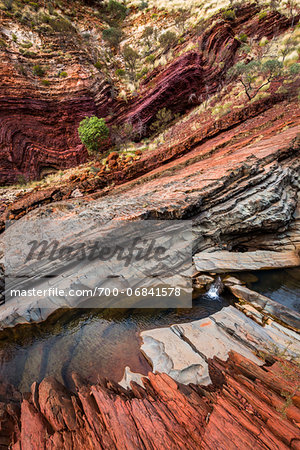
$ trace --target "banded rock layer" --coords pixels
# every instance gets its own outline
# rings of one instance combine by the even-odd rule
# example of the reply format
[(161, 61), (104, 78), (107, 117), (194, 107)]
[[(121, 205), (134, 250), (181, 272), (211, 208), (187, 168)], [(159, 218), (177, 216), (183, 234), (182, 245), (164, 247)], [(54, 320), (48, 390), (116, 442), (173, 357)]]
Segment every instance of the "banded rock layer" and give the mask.
[[(14, 183), (21, 177), (28, 179), (35, 179), (42, 176), (50, 170), (75, 166), (86, 160), (87, 155), (78, 137), (77, 131), (80, 120), (86, 116), (96, 114), (100, 117), (106, 117), (109, 125), (124, 123), (128, 121), (144, 135), (149, 133), (149, 126), (159, 110), (165, 107), (176, 113), (185, 113), (195, 103), (202, 102), (207, 95), (214, 94), (224, 83), (228, 68), (235, 62), (240, 44), (235, 38), (243, 29), (257, 40), (265, 36), (270, 38), (281, 33), (289, 27), (291, 21), (278, 13), (272, 13), (262, 22), (258, 20), (259, 9), (253, 5), (238, 9), (237, 18), (233, 23), (224, 21), (221, 12), (216, 18), (216, 24), (208, 23), (197, 41), (198, 50), (194, 50), (177, 57), (165, 67), (158, 68), (146, 79), (137, 96), (132, 98), (126, 103), (116, 99), (117, 88), (104, 75), (95, 70), (93, 58), (85, 48), (81, 41), (72, 40), (63, 51), (70, 51), (71, 57), (66, 68), (69, 77), (65, 80), (58, 78), (51, 80), (51, 87), (41, 85), (41, 80), (31, 74), (32, 68), (37, 63), (44, 64), (45, 60), (54, 67), (56, 62), (42, 52), (42, 44), (49, 41), (58, 48), (58, 37), (37, 35), (36, 39), (40, 41), (41, 52), (32, 59), (28, 56), (24, 57), (12, 48), (1, 48), (0, 77), (0, 184)], [(2, 23), (7, 35), (11, 34), (15, 26), (11, 19), (0, 17)], [(24, 64), (31, 67), (28, 75), (21, 74), (19, 68)], [(195, 41), (195, 35), (190, 38)]]

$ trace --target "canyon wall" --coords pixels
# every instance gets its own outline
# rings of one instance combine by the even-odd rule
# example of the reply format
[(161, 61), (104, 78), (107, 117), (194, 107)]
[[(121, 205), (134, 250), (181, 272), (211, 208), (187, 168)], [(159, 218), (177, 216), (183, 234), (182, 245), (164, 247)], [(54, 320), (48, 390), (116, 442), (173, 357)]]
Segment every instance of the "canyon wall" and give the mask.
[[(109, 125), (131, 123), (140, 130), (140, 137), (149, 134), (149, 126), (154, 119), (158, 111), (165, 107), (176, 113), (183, 114), (194, 106), (195, 98), (197, 104), (226, 84), (226, 72), (236, 59), (236, 54), (240, 44), (236, 37), (242, 29), (257, 40), (263, 36), (270, 38), (279, 34), (289, 27), (291, 20), (277, 13), (272, 13), (263, 22), (258, 19), (259, 9), (255, 6), (247, 6), (240, 9), (234, 22), (224, 21), (221, 13), (213, 20), (208, 21), (198, 37), (189, 31), (188, 37), (196, 48), (175, 58), (164, 67), (160, 66), (147, 76), (136, 95), (125, 102), (117, 99), (118, 87), (94, 67), (93, 60), (82, 40), (70, 39), (63, 43), (63, 53), (69, 51), (70, 59), (60, 64), (59, 50), (62, 43), (56, 35), (34, 34), (38, 51), (33, 56), (21, 54), (11, 40), (16, 24), (9, 18), (0, 17), (6, 47), (0, 47), (1, 58), (0, 67), (0, 184), (14, 183), (21, 179), (37, 179), (54, 170), (63, 169), (77, 165), (86, 160), (87, 154), (79, 139), (77, 131), (79, 123), (85, 116), (97, 115), (106, 118)], [(32, 67), (39, 64), (47, 64), (52, 73), (50, 86), (43, 85), (42, 80), (32, 74)], [(49, 56), (43, 48), (50, 43), (54, 50), (54, 56)], [(67, 73), (67, 79), (60, 78), (61, 66)], [(30, 33), (27, 29), (19, 26), (18, 32)]]

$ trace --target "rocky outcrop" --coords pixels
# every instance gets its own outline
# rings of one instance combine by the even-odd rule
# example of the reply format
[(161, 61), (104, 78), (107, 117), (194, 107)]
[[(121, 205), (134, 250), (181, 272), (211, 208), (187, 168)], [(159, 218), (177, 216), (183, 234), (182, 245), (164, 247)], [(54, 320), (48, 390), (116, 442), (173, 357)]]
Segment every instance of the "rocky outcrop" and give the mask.
[(261, 270), (295, 267), (300, 266), (300, 256), (297, 251), (278, 252), (272, 251), (239, 252), (231, 252), (224, 250), (216, 252), (203, 252), (194, 255), (194, 261), (196, 269), (201, 272), (214, 272), (218, 273), (235, 272), (251, 270)]
[[(119, 186), (112, 187), (101, 198), (89, 198), (71, 199), (65, 202), (49, 203), (61, 195), (59, 187), (27, 194), (14, 203), (3, 216), (2, 227), (6, 218), (11, 226), (8, 233), (2, 234), (3, 241), (12, 232), (17, 236), (22, 236), (25, 225), (37, 223), (38, 219), (44, 217), (51, 221), (53, 227), (57, 226), (57, 236), (61, 235), (61, 223), (67, 223), (68, 218), (80, 219), (105, 225), (123, 223), (145, 219), (191, 219), (195, 234), (194, 251), (203, 252), (207, 258), (211, 252), (213, 269), (217, 270), (213, 257), (225, 249), (232, 266), (237, 251), (242, 251), (242, 257), (249, 262), (253, 254), (262, 255), (261, 267), (269, 266), (269, 262), (264, 260), (266, 255), (272, 255), (272, 260), (285, 261), (288, 254), (297, 260), (300, 243), (300, 225), (298, 213), (299, 171), (299, 109), (292, 104), (285, 118), (277, 117), (280, 110), (279, 104), (265, 112), (263, 117), (249, 120), (204, 142), (200, 139), (188, 153), (153, 170), (135, 180)], [(9, 303), (2, 307), (1, 320), (32, 320), (30, 309), (33, 305), (31, 300), (24, 300), (11, 311)], [(43, 201), (50, 205), (35, 210), (19, 220), (13, 220), (15, 216), (24, 215), (26, 210), (39, 206)], [(153, 160), (161, 153), (158, 149), (146, 157)], [(265, 129), (266, 137), (261, 139), (261, 126)], [(292, 127), (284, 130), (287, 119)], [(146, 164), (147, 158), (136, 163)], [(51, 304), (51, 311), (59, 306)], [(291, 266), (290, 259), (285, 265)], [(25, 206), (30, 199), (31, 205)], [(37, 233), (32, 229), (32, 236)], [(181, 143), (177, 149), (183, 148)], [(201, 260), (201, 252), (197, 258)]]
[[(245, 302), (272, 316), (273, 317), (278, 318), (288, 326), (293, 329), (300, 330), (300, 316), (297, 312), (293, 311), (286, 307), (272, 300), (267, 297), (249, 289), (245, 286), (235, 283), (229, 286), (230, 290), (233, 294), (241, 303)], [(256, 314), (256, 320), (258, 317)], [(263, 321), (261, 319), (261, 324)]]
[(132, 382), (132, 390), (128, 391), (113, 383), (102, 379), (98, 384), (89, 386), (75, 375), (76, 394), (68, 391), (53, 378), (44, 379), (39, 385), (33, 384), (31, 393), (21, 401), (21, 414), (17, 411), (12, 402), (6, 401), (0, 421), (0, 426), (3, 433), (2, 447), (27, 450), (45, 448), (54, 449), (83, 447), (89, 449), (182, 448), (182, 449), (209, 448), (216, 445), (221, 445), (231, 449), (248, 449), (249, 445), (256, 449), (277, 448), (298, 448), (300, 442), (299, 421), (300, 417), (299, 390), (300, 373), (298, 366), (293, 363), (279, 359), (261, 367), (235, 352), (230, 352), (229, 357), (225, 362), (216, 357), (208, 362), (212, 384), (207, 387), (196, 385), (184, 386), (174, 381), (167, 374), (149, 374), (148, 378), (143, 380), (143, 387)]
[[(245, 315), (232, 306), (229, 306), (207, 318), (185, 324), (173, 325), (168, 328), (160, 328), (142, 332), (141, 336), (143, 340), (141, 350), (153, 368), (153, 372), (163, 372), (168, 374), (174, 379), (181, 383), (210, 384), (207, 361), (214, 356), (224, 360), (231, 350), (236, 351), (259, 365), (263, 363), (257, 356), (259, 352), (280, 354), (282, 352), (290, 359), (299, 358), (300, 346), (300, 340), (298, 335), (269, 318), (266, 310), (256, 311), (251, 315), (255, 321)], [(299, 325), (300, 315), (295, 313), (295, 323), (297, 316)], [(251, 316), (250, 310), (247, 315)]]

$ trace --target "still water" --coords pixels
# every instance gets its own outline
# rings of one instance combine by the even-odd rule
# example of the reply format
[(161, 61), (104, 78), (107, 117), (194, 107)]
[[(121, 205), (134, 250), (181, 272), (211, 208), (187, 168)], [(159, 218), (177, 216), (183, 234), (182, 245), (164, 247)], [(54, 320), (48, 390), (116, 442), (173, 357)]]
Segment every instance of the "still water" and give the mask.
[(107, 377), (116, 381), (120, 381), (123, 375), (125, 366), (129, 366), (134, 371), (146, 374), (150, 367), (140, 351), (140, 343), (139, 333), (143, 330), (200, 319), (214, 313), (228, 304), (228, 300), (220, 295), (214, 298), (196, 292), (193, 301), (193, 308), (176, 310), (119, 310), (115, 309), (97, 310), (76, 309), (56, 312), (46, 321), (40, 324), (24, 325), (9, 329), (0, 334), (0, 379), (13, 384), (22, 391), (28, 391), (33, 381), (39, 381), (46, 376), (53, 375), (60, 381), (72, 389), (71, 373), (75, 371), (92, 382), (96, 382), (98, 377)]
[[(92, 382), (96, 382), (98, 377), (107, 377), (119, 382), (123, 375), (125, 366), (129, 366), (132, 371), (147, 374), (150, 367), (140, 351), (139, 333), (144, 330), (205, 318), (229, 304), (230, 298), (218, 295), (214, 286), (209, 295), (195, 292), (192, 309), (149, 310), (141, 309), (122, 310), (118, 309), (92, 310), (78, 309), (58, 311), (41, 324), (23, 325), (0, 333), (0, 379), (13, 384), (22, 391), (28, 391), (33, 381), (39, 381), (46, 376), (54, 376), (60, 381), (72, 389), (71, 373), (75, 371)], [(250, 288), (300, 313), (300, 268), (284, 270), (276, 270), (239, 274), (238, 277), (245, 280)]]
[(300, 267), (290, 269), (270, 270), (266, 271), (252, 272), (250, 277), (245, 276), (245, 280), (247, 283), (248, 287), (270, 298), (275, 301), (284, 305), (291, 309), (300, 313)]

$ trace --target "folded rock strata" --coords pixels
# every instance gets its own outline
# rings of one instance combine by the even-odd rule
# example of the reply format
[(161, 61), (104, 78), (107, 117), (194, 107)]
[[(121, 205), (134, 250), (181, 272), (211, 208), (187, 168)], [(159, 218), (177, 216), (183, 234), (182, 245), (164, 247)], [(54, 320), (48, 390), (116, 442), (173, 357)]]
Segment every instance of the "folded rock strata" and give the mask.
[[(151, 171), (138, 179), (113, 188), (105, 195), (95, 199), (85, 198), (79, 202), (75, 199), (51, 204), (32, 211), (18, 220), (7, 221), (16, 236), (22, 236), (26, 223), (35, 223), (37, 219), (45, 217), (57, 226), (57, 236), (62, 224), (70, 217), (106, 224), (145, 219), (192, 219), (195, 239), (194, 250), (199, 253), (195, 261), (202, 261), (201, 254), (207, 259), (207, 266), (199, 266), (202, 270), (213, 267), (213, 271), (223, 271), (226, 265), (228, 270), (241, 261), (241, 267), (245, 270), (256, 267), (275, 267), (296, 265), (299, 259), (300, 237), (300, 223), (298, 210), (299, 176), (299, 110), (292, 107), (289, 113), (292, 126), (285, 130), (286, 119), (278, 118), (278, 104), (254, 122), (250, 119), (229, 132), (220, 133), (216, 138), (197, 144), (190, 152)], [(54, 304), (46, 314), (32, 310), (33, 304), (24, 302), (11, 310), (8, 305), (2, 306), (1, 319), (8, 324), (42, 319), (59, 306)], [(43, 191), (34, 193), (14, 203), (8, 211), (2, 215), (2, 226), (13, 214), (23, 214), (25, 209), (39, 206), (43, 195), (48, 202), (60, 191), (57, 187), (47, 192)], [(266, 126), (269, 136), (259, 138), (261, 126)], [(251, 139), (244, 136), (245, 128), (251, 132)], [(2, 234), (2, 241), (6, 240), (6, 233)], [(155, 150), (152, 158), (158, 154)], [(32, 203), (28, 205), (28, 197)]]
[[(18, 67), (31, 67), (36, 64), (44, 64), (45, 59), (55, 68), (58, 63), (55, 57), (43, 52), (41, 44), (37, 54), (32, 58), (28, 55), (24, 56), (17, 52), (15, 48), (4, 49), (1, 45), (0, 80), (1, 87), (0, 102), (0, 116), (1, 120), (0, 137), (0, 183), (16, 183), (20, 176), (29, 179), (40, 177), (50, 170), (75, 166), (86, 159), (87, 154), (80, 142), (77, 132), (80, 121), (86, 116), (96, 115), (106, 118), (110, 125), (128, 122), (143, 129), (142, 134), (148, 134), (148, 127), (154, 119), (158, 111), (164, 107), (182, 113), (191, 108), (189, 99), (192, 94), (197, 98), (208, 94), (206, 86), (209, 86), (209, 95), (216, 92), (228, 69), (235, 61), (237, 51), (240, 45), (235, 37), (243, 31), (259, 40), (264, 36), (271, 38), (288, 29), (292, 21), (279, 13), (271, 13), (264, 22), (258, 19), (259, 8), (254, 5), (247, 5), (237, 11), (237, 18), (234, 22), (224, 21), (220, 12), (215, 23), (211, 20), (200, 37), (198, 44), (199, 51), (192, 50), (178, 57), (167, 66), (156, 70), (145, 83), (137, 98), (130, 99), (129, 104), (116, 99), (117, 88), (95, 69), (93, 57), (81, 47), (83, 42), (72, 39), (70, 43), (65, 42), (64, 52), (69, 51), (71, 56), (70, 61), (64, 61), (64, 67), (69, 76), (65, 80), (52, 73), (50, 86), (44, 87), (34, 76), (21, 74)], [(34, 33), (35, 42), (50, 44), (52, 48), (60, 49), (57, 37)], [(0, 17), (6, 35), (11, 35), (12, 30), (22, 32), (22, 28), (7, 17)], [(92, 23), (94, 18), (87, 19)]]

